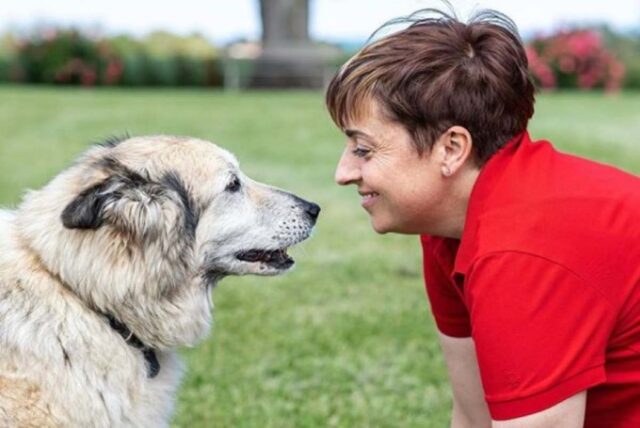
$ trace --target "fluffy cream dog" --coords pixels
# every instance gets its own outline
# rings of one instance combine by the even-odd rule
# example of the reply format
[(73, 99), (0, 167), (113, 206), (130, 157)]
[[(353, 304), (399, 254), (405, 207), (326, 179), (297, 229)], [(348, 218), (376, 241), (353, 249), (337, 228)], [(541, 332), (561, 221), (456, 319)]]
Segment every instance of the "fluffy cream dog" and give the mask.
[(285, 249), (309, 237), (320, 207), (283, 191), (252, 181), (240, 172), (237, 161), (229, 152), (202, 140), (164, 136), (114, 139), (90, 149), (79, 161), (40, 190), (29, 193), (16, 211), (0, 211), (0, 427), (167, 427), (181, 371), (174, 349), (195, 344), (207, 334), (211, 320), (210, 291), (223, 276), (247, 274), (272, 275), (286, 271), (294, 264)]

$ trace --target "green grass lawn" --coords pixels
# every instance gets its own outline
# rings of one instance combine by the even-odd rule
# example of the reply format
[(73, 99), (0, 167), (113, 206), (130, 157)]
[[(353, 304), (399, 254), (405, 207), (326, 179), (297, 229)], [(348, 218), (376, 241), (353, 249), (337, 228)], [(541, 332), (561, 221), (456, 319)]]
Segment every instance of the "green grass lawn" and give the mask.
[[(0, 206), (15, 207), (26, 188), (38, 188), (68, 164), (91, 143), (106, 136), (127, 131), (134, 135), (161, 133), (189, 135), (215, 141), (237, 154), (244, 171), (255, 179), (283, 187), (320, 204), (323, 209), (314, 238), (291, 252), (298, 262), (295, 271), (281, 278), (227, 278), (214, 290), (215, 323), (209, 338), (197, 348), (182, 351), (187, 364), (173, 427), (442, 427), (447, 425), (451, 397), (422, 283), (419, 245), (417, 237), (374, 234), (353, 188), (340, 188), (333, 183), (334, 166), (342, 149), (343, 138), (333, 127), (324, 109), (322, 95), (315, 92), (282, 92), (226, 93), (196, 90), (100, 90), (0, 87)], [(561, 93), (540, 96), (531, 130), (533, 138), (549, 138), (562, 149), (616, 165), (636, 173), (640, 172), (640, 94), (605, 96), (598, 94)]]

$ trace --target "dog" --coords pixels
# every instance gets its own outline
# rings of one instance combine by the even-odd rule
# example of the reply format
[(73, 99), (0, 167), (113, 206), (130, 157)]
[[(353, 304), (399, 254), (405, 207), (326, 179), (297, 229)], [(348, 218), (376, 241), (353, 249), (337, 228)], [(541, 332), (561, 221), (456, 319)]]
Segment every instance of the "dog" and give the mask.
[(233, 154), (207, 141), (185, 137), (149, 136), (113, 138), (91, 147), (79, 160), (40, 190), (28, 192), (16, 210), (0, 212), (0, 427), (168, 427), (182, 370), (175, 348), (195, 345), (209, 332), (212, 313), (211, 289), (227, 275), (277, 275), (290, 269), (294, 263), (286, 250), (309, 237), (321, 208), (292, 194), (252, 180), (242, 173)]

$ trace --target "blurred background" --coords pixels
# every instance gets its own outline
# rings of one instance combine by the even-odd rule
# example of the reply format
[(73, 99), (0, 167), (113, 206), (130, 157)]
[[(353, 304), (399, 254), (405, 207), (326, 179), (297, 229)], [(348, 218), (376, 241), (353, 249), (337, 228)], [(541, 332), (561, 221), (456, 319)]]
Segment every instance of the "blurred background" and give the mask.
[[(221, 1), (183, 0), (179, 4), (138, 1), (115, 0), (108, 2), (89, 1), (81, 5), (69, 0), (56, 2), (55, 8), (45, 0), (9, 1), (0, 15), (0, 81), (93, 86), (201, 86), (234, 89), (252, 87), (322, 87), (340, 64), (364, 43), (373, 30), (391, 18), (408, 14), (417, 9), (441, 4), (422, 0), (247, 0)], [(640, 87), (640, 2), (635, 0), (585, 1), (563, 1), (543, 0), (519, 4), (505, 0), (454, 1), (453, 6), (461, 17), (467, 17), (476, 9), (488, 7), (502, 11), (514, 19), (528, 44), (533, 73), (543, 88), (604, 88), (610, 90)]]
[[(338, 67), (364, 44), (373, 31), (388, 20), (427, 7), (444, 7), (442, 2), (421, 0), (182, 0), (178, 2), (139, 1), (4, 0), (0, 16), (0, 207), (16, 207), (26, 189), (41, 187), (91, 144), (116, 133), (189, 135), (213, 141), (235, 152), (245, 172), (254, 178), (292, 191), (323, 206), (315, 237), (293, 252), (298, 268), (279, 278), (228, 278), (214, 291), (215, 323), (210, 337), (196, 348), (181, 351), (187, 363), (173, 427), (440, 427), (448, 425), (450, 398), (446, 376), (422, 282), (419, 243), (416, 237), (374, 234), (354, 189), (336, 187), (331, 177), (345, 140), (329, 119), (323, 104), (323, 89)], [(481, 8), (494, 8), (509, 15), (517, 24), (527, 47), (532, 73), (540, 89), (531, 128), (532, 137), (549, 139), (563, 150), (612, 164), (637, 174), (640, 168), (640, 0), (515, 2), (506, 0), (450, 1), (462, 19)]]

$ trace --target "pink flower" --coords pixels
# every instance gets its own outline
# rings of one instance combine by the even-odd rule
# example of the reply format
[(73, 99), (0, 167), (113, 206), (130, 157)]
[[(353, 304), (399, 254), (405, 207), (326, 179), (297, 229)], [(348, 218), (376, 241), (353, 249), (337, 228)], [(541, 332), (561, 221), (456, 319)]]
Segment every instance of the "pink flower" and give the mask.
[(591, 30), (562, 30), (553, 35), (546, 37), (537, 37), (527, 49), (531, 72), (543, 88), (553, 87), (559, 81), (566, 85), (574, 81), (578, 88), (589, 89), (600, 87), (610, 90), (616, 90), (621, 86), (625, 72), (624, 66), (615, 59), (607, 50), (602, 41), (600, 34)]
[(104, 84), (114, 84), (118, 82), (121, 77), (124, 68), (122, 62), (118, 60), (110, 60), (105, 71)]
[(556, 85), (555, 77), (551, 69), (545, 61), (540, 58), (534, 49), (530, 46), (526, 46), (525, 49), (528, 59), (530, 71), (531, 71), (534, 78), (538, 80), (541, 86), (546, 89), (553, 89)]
[(576, 62), (574, 58), (570, 56), (564, 56), (559, 59), (559, 66), (562, 72), (569, 74), (570, 73), (574, 72), (576, 68)]
[(87, 67), (82, 70), (81, 75), (81, 84), (84, 86), (92, 86), (96, 83), (97, 79), (97, 75), (96, 71), (92, 68), (91, 67)]

